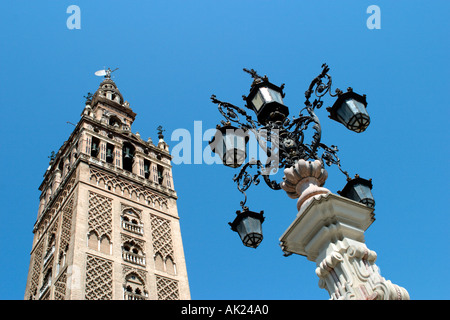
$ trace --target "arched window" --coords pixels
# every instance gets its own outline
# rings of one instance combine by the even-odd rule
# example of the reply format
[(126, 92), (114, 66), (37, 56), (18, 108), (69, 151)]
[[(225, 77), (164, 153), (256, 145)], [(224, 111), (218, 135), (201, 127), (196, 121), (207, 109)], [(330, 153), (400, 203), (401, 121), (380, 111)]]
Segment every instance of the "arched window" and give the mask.
[(145, 159), (144, 160), (144, 175), (146, 179), (149, 179), (150, 175), (150, 165), (151, 165), (149, 160)]
[(99, 153), (100, 145), (100, 140), (98, 138), (94, 137), (92, 137), (91, 150), (91, 156), (93, 157), (97, 157)]
[(95, 231), (91, 231), (88, 235), (88, 247), (91, 249), (98, 250), (98, 236), (96, 232)]
[(171, 257), (170, 256), (166, 259), (165, 263), (166, 267), (166, 272), (170, 274), (175, 275), (176, 273), (176, 266)]
[(164, 261), (162, 257), (159, 253), (157, 253), (154, 258), (155, 264), (155, 268), (160, 271), (165, 271), (164, 265)]
[(121, 120), (117, 117), (118, 116), (113, 115), (111, 117), (110, 115), (109, 121), (109, 125), (120, 128), (122, 124)]
[(105, 235), (101, 237), (100, 242), (100, 252), (107, 254), (110, 254), (111, 248), (111, 243), (109, 237), (108, 237)]
[(125, 277), (124, 292), (124, 300), (146, 300), (148, 297), (148, 293), (145, 286), (145, 282), (136, 272), (132, 272)]
[(134, 162), (135, 148), (131, 143), (127, 142), (126, 141), (123, 145), (122, 153), (123, 169), (132, 172), (133, 164)]
[(106, 146), (106, 162), (109, 163), (113, 163), (114, 157), (114, 145), (107, 143)]

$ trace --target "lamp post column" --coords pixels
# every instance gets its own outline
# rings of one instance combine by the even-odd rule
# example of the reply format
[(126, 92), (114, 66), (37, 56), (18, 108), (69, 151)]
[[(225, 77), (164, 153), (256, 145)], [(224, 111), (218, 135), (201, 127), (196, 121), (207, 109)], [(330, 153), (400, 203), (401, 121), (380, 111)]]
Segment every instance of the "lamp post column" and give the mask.
[(285, 175), (281, 184), (282, 189), (286, 191), (289, 197), (298, 199), (297, 205), (298, 213), (293, 222), (280, 238), (280, 245), (286, 255), (297, 254), (305, 256), (316, 263), (316, 273), (319, 277), (319, 287), (326, 289), (333, 300), (409, 300), (409, 293), (403, 288), (382, 277), (375, 263), (377, 254), (365, 246), (364, 233), (374, 220), (374, 209), (355, 201), (333, 194), (323, 186), (327, 177), (327, 173), (319, 160), (311, 161), (299, 160), (295, 165), (285, 170)]

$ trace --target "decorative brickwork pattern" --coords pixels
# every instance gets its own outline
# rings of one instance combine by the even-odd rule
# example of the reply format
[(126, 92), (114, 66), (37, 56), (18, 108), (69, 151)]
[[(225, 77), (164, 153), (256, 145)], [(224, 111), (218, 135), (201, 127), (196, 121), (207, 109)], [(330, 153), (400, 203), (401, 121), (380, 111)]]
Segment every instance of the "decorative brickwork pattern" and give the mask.
[(172, 237), (171, 228), (169, 220), (161, 218), (155, 215), (151, 215), (151, 224), (152, 230), (153, 246), (154, 254), (160, 254), (164, 261), (169, 256), (172, 260), (174, 259)]
[(85, 296), (87, 300), (111, 300), (113, 296), (112, 284), (113, 270), (113, 266), (112, 262), (98, 257), (87, 255), (86, 274), (86, 289)]
[(29, 291), (29, 295), (31, 298), (35, 298), (35, 296), (38, 290), (39, 280), (41, 271), (43, 250), (43, 243), (42, 240), (36, 248), (33, 255), (33, 263), (32, 272), (31, 283)]
[[(36, 224), (35, 231), (42, 236), (49, 223), (53, 218), (60, 210), (62, 205), (74, 186), (75, 182), (75, 178), (73, 175), (68, 181), (66, 185), (63, 190), (59, 191), (57, 188), (55, 195), (58, 195), (55, 202), (49, 201), (49, 203), (38, 218), (38, 220)], [(51, 204), (51, 208), (47, 206)]]
[(54, 292), (54, 300), (65, 300), (66, 289), (67, 279), (67, 273), (65, 270), (64, 273), (60, 275), (60, 276), (54, 286), (55, 287)]
[(179, 300), (179, 297), (178, 282), (175, 280), (164, 277), (158, 276), (157, 274), (156, 278), (157, 290), (157, 294), (158, 300)]
[(99, 238), (105, 235), (110, 239), (112, 234), (112, 200), (108, 198), (93, 192), (89, 192), (89, 211), (88, 220), (89, 232), (95, 231)]
[(119, 191), (122, 195), (129, 194), (131, 198), (134, 195), (138, 201), (147, 201), (157, 208), (163, 210), (168, 208), (168, 200), (165, 198), (160, 196), (137, 184), (130, 183), (123, 180), (117, 177), (95, 169), (91, 168), (90, 171), (90, 181), (98, 185), (101, 183), (112, 188), (112, 191), (116, 192)]
[(61, 233), (60, 237), (60, 241), (59, 248), (60, 254), (63, 254), (67, 249), (70, 242), (70, 238), (72, 223), (73, 207), (74, 201), (74, 197), (72, 196), (67, 202), (65, 206), (62, 211)]

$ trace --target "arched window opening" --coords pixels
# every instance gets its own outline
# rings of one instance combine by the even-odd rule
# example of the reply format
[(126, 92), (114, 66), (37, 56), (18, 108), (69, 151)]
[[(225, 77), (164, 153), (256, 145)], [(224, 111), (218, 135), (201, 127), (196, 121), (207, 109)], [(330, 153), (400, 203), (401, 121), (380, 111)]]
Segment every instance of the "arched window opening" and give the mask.
[(98, 238), (97, 234), (93, 231), (88, 234), (88, 247), (91, 249), (98, 250)]
[(106, 162), (109, 163), (113, 163), (114, 157), (114, 145), (107, 143), (106, 148)]
[(110, 115), (109, 121), (109, 125), (120, 128), (122, 124), (121, 120), (116, 116), (112, 115), (111, 117)]
[(157, 253), (154, 258), (155, 264), (155, 268), (160, 271), (165, 271), (164, 268), (164, 262), (162, 256), (158, 253)]
[(110, 239), (106, 236), (102, 236), (102, 238), (100, 240), (100, 252), (107, 254), (110, 254), (111, 248), (111, 244)]
[(100, 140), (98, 138), (94, 137), (92, 137), (91, 150), (91, 156), (93, 157), (97, 157), (99, 153), (100, 144)]
[(129, 274), (125, 277), (124, 292), (124, 299), (127, 300), (146, 300), (148, 297), (148, 293), (146, 289), (144, 280), (136, 273), (132, 272), (133, 273)]
[(146, 179), (148, 179), (150, 175), (150, 161), (146, 159), (144, 159), (144, 175)]
[(128, 171), (131, 172), (132, 172), (133, 165), (135, 152), (135, 148), (134, 147), (131, 143), (126, 142), (123, 144), (122, 155), (123, 165), (123, 169)]
[(162, 166), (158, 165), (157, 166), (157, 170), (158, 184), (162, 185), (163, 183), (163, 174), (164, 170)]
[(171, 257), (168, 257), (166, 260), (166, 272), (170, 274), (175, 275), (176, 273), (176, 266)]
[(122, 228), (127, 231), (140, 235), (143, 235), (144, 231), (139, 214), (135, 212), (132, 210), (128, 209), (123, 212), (122, 217)]

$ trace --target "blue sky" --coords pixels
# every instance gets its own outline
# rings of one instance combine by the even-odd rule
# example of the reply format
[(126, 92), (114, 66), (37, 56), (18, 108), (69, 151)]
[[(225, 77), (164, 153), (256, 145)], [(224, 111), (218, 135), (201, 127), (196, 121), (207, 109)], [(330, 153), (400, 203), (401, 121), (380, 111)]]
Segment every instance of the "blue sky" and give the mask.
[[(285, 83), (285, 102), (294, 116), (302, 108), (305, 91), (325, 61), (330, 67), (334, 86), (344, 90), (350, 85), (358, 93), (367, 95), (371, 125), (364, 133), (355, 134), (329, 118), (324, 107), (317, 112), (322, 124), (322, 143), (339, 145), (339, 156), (345, 170), (373, 180), (376, 204), (375, 221), (366, 233), (366, 245), (378, 254), (377, 264), (385, 278), (407, 289), (412, 299), (449, 299), (448, 279), (441, 270), (450, 263), (448, 202), (449, 114), (446, 98), (449, 88), (449, 1), (277, 1), (273, 0), (219, 1), (50, 1), (3, 1), (0, 5), (0, 103), (2, 110), (0, 157), (3, 222), (0, 226), (0, 241), (2, 246), (0, 299), (23, 299), (32, 241), (32, 229), (38, 210), (39, 187), (52, 150), (57, 151), (70, 134), (79, 118), (84, 106), (84, 95), (97, 89), (101, 80), (93, 72), (105, 67), (120, 68), (114, 74), (114, 79), (124, 97), (138, 115), (131, 131), (157, 140), (156, 126), (163, 125), (167, 141), (172, 147), (178, 142), (170, 140), (171, 133), (180, 127), (193, 133), (195, 121), (202, 121), (203, 130), (213, 128), (223, 118), (208, 98), (212, 95), (243, 107), (242, 94), (248, 94), (251, 79), (241, 68), (253, 68), (276, 84)], [(232, 180), (234, 170), (220, 165), (182, 164), (173, 169), (192, 299), (329, 299), (326, 290), (319, 288), (314, 263), (299, 256), (284, 257), (277, 241), (296, 216), (296, 203), (282, 191), (273, 191), (263, 183), (250, 189), (248, 204), (255, 211), (264, 210), (266, 219), (263, 225), (264, 240), (256, 250), (244, 247), (229, 226), (242, 199)], [(367, 7), (374, 4), (381, 8), (381, 29), (371, 30), (366, 27)], [(77, 4), (81, 10), (81, 29), (69, 30), (66, 25), (68, 5)], [(345, 177), (334, 167), (330, 167), (326, 187), (334, 193), (345, 185)], [(325, 103), (331, 105), (334, 101), (329, 97)]]

